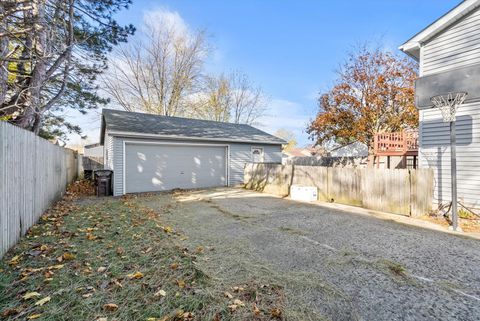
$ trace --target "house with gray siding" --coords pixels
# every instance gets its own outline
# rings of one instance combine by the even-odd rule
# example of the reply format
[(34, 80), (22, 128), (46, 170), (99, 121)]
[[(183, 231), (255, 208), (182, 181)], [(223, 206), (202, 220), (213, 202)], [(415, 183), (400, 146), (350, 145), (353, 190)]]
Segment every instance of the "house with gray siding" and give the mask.
[(480, 209), (480, 0), (468, 0), (463, 2), (402, 45), (400, 49), (418, 61), (420, 76), (416, 84), (416, 103), (420, 113), (419, 140), (419, 167), (433, 167), (435, 175), (435, 200), (437, 204), (443, 204), (451, 202), (450, 165), (450, 142), (449, 123), (443, 122), (440, 110), (434, 107), (429, 98), (436, 95), (452, 92), (468, 92), (467, 99), (463, 105), (458, 108), (456, 120), (458, 197), (460, 203), (475, 209)]
[(104, 146), (104, 167), (113, 171), (113, 191), (115, 196), (130, 193), (171, 190), (177, 188), (188, 189), (239, 185), (243, 184), (244, 168), (247, 162), (281, 163), (282, 147), (286, 142), (281, 139), (248, 125), (156, 115), (108, 109), (104, 109), (102, 115), (101, 142)]

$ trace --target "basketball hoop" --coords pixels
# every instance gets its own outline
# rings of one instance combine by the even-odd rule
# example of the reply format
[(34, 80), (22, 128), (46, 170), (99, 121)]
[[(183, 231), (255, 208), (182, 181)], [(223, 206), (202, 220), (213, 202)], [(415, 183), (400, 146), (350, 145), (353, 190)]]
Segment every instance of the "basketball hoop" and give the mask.
[(458, 107), (464, 103), (468, 94), (465, 92), (451, 92), (446, 94), (433, 96), (431, 100), (434, 106), (441, 110), (443, 122), (449, 123), (450, 137), (450, 156), (451, 158), (450, 162), (451, 168), (450, 172), (451, 176), (451, 193), (452, 225), (452, 229), (457, 232), (458, 228), (457, 191), (457, 176), (456, 153), (456, 133), (455, 126), (456, 114)]
[(452, 122), (456, 120), (456, 113), (459, 106), (463, 104), (468, 94), (467, 92), (452, 92), (446, 94), (438, 95), (431, 97), (431, 101), (434, 105), (436, 107), (441, 111), (444, 122)]

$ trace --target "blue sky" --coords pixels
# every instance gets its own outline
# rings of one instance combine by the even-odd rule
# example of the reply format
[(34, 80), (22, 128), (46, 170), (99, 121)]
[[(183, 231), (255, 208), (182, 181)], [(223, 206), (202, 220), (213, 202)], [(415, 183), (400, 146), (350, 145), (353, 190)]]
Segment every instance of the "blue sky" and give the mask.
[[(285, 128), (294, 131), (300, 146), (310, 143), (304, 131), (309, 120), (315, 117), (317, 109), (316, 98), (320, 92), (328, 89), (336, 78), (335, 71), (353, 46), (367, 42), (378, 43), (390, 50), (397, 51), (398, 46), (459, 3), (459, 0), (336, 0), (332, 1), (316, 0), (178, 0), (146, 1), (134, 0), (132, 8), (117, 15), (117, 19), (121, 24), (132, 23), (137, 26), (141, 25), (145, 13), (157, 10), (176, 12), (191, 29), (207, 29), (214, 50), (206, 65), (209, 72), (217, 72), (239, 70), (246, 73), (256, 83), (262, 87), (270, 99), (266, 118), (261, 120), (261, 128), (273, 133), (277, 128)], [(90, 142), (98, 140), (99, 130), (98, 113), (94, 113), (82, 121)]]

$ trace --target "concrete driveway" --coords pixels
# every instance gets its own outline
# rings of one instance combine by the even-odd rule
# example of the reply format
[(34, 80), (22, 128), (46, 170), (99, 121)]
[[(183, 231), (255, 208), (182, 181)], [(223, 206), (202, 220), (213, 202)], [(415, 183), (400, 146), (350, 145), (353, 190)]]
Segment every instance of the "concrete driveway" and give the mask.
[(480, 320), (480, 241), (407, 225), (312, 204), (300, 203), (267, 195), (239, 189), (215, 189), (173, 194), (162, 194), (145, 200), (145, 205), (162, 211), (164, 220), (187, 236), (180, 239), (186, 247), (203, 246), (206, 250), (199, 260), (199, 265), (212, 277), (231, 281), (238, 277), (239, 282), (246, 282), (250, 279), (277, 283), (285, 289), (287, 310), (286, 314), (287, 320)]

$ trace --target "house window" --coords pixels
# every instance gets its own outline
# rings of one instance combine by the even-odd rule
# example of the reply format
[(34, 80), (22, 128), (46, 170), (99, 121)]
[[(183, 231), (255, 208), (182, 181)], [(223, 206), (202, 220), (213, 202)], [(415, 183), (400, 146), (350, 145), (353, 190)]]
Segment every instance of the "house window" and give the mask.
[(263, 148), (257, 147), (252, 147), (251, 151), (252, 157), (252, 162), (255, 163), (263, 163), (264, 161), (264, 153)]

